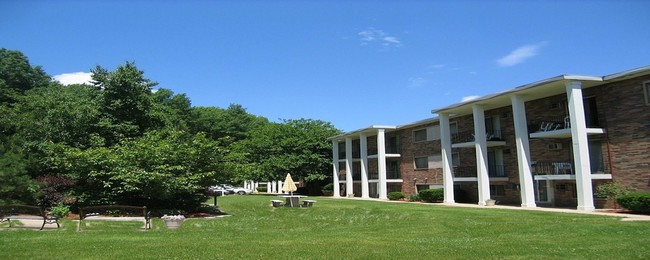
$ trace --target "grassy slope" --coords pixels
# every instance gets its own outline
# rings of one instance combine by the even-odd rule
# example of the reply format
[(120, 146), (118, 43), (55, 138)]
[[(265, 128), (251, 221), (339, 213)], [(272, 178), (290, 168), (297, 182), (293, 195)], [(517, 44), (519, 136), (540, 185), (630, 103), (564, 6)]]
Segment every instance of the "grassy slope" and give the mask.
[(61, 229), (53, 231), (37, 231), (18, 229), (0, 230), (0, 259), (46, 258), (64, 259), (171, 258), (231, 259), (236, 258), (269, 259), (292, 258), (327, 259), (468, 258), (598, 258), (643, 258), (650, 259), (650, 222), (621, 222), (616, 218), (584, 215), (492, 209), (456, 208), (427, 204), (389, 203), (318, 198), (314, 207), (309, 209), (289, 208), (272, 209), (269, 196), (229, 196), (219, 199), (221, 209), (236, 216), (217, 219), (194, 219), (186, 221), (180, 230), (168, 230), (160, 220), (154, 220), (154, 229), (146, 232), (138, 230), (142, 223), (106, 222), (95, 222), (81, 232), (75, 232), (75, 222), (65, 222)]

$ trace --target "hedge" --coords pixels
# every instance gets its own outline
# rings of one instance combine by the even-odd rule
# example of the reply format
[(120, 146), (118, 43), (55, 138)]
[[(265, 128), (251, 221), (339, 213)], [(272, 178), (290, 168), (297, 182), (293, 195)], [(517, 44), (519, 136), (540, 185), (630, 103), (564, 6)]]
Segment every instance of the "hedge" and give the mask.
[(629, 210), (637, 212), (650, 212), (650, 193), (631, 193), (626, 195), (622, 195), (616, 198), (617, 203), (623, 207)]
[(442, 188), (438, 189), (429, 189), (420, 191), (418, 195), (419, 199), (426, 202), (438, 202), (443, 200), (444, 198), (444, 192)]
[(405, 198), (405, 195), (401, 192), (389, 192), (387, 195), (388, 199), (391, 200), (399, 200)]

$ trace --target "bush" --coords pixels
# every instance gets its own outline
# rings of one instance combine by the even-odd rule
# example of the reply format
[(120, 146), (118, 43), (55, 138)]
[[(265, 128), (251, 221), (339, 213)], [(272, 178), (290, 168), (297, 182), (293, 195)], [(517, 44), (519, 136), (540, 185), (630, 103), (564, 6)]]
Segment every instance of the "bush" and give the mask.
[(444, 192), (442, 188), (440, 189), (429, 189), (420, 191), (418, 195), (420, 199), (426, 202), (438, 202), (443, 200), (444, 198)]
[(405, 196), (402, 192), (389, 192), (387, 195), (388, 199), (391, 200), (400, 200), (406, 197)]
[(267, 192), (267, 187), (265, 186), (259, 186), (255, 189), (259, 192)]
[(409, 201), (414, 202), (416, 202), (421, 201), (420, 197), (416, 194), (414, 195), (410, 195), (409, 200)]
[(616, 198), (617, 203), (623, 207), (629, 210), (636, 212), (650, 212), (650, 193), (631, 193), (626, 195), (622, 195)]
[(322, 189), (324, 191), (333, 191), (333, 184), (331, 183), (327, 183), (329, 184), (324, 185)]
[(59, 204), (52, 207), (51, 208), (51, 214), (55, 217), (60, 218), (58, 219), (63, 218), (69, 215), (70, 211), (70, 207), (67, 205)]

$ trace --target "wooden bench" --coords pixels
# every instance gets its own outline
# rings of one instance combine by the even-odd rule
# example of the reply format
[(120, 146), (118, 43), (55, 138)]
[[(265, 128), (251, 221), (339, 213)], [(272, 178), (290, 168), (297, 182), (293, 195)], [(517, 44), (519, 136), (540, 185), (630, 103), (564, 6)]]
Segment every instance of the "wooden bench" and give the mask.
[(283, 205), (283, 201), (279, 200), (271, 200), (272, 204), (272, 205), (274, 208), (281, 207)]
[(12, 219), (39, 220), (43, 221), (40, 230), (43, 230), (45, 224), (56, 224), (58, 229), (60, 226), (58, 222), (58, 218), (48, 215), (42, 208), (34, 206), (22, 205), (0, 205), (0, 223), (7, 221), (9, 223), (9, 227), (12, 227), (11, 220)]
[(314, 200), (303, 200), (303, 205), (301, 206), (306, 207), (312, 207), (313, 205), (316, 201)]
[[(116, 220), (120, 218), (129, 217), (143, 217), (145, 221), (145, 230), (151, 229), (151, 218), (146, 206), (138, 206), (116, 205), (101, 205), (97, 206), (79, 207), (79, 225), (76, 231), (80, 231), (80, 227), (83, 225), (82, 221), (91, 217), (98, 217), (92, 220)], [(104, 217), (106, 218), (99, 218)]]

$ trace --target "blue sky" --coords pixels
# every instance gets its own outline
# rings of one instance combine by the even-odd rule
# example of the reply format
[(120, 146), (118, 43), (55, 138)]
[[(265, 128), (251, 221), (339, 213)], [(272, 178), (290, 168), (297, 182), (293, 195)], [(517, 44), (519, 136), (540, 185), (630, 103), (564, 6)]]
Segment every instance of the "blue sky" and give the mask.
[(0, 48), (23, 51), (33, 65), (43, 66), (48, 74), (55, 76), (72, 73), (83, 76), (98, 64), (110, 70), (131, 60), (161, 87), (186, 94), (195, 106), (227, 107), (231, 103), (240, 104), (253, 114), (266, 117), (271, 120), (308, 118), (328, 121), (341, 130), (349, 131), (373, 125), (400, 125), (431, 117), (430, 110), (459, 102), (464, 98), (484, 95), (563, 74), (574, 74), (600, 76), (650, 65), (650, 14), (650, 1), (158, 1), (24, 1), (0, 0)]

